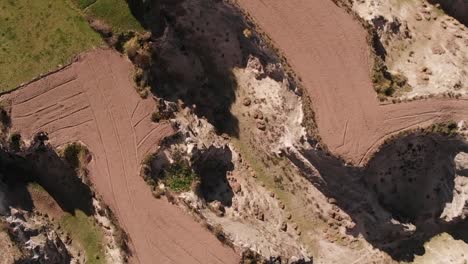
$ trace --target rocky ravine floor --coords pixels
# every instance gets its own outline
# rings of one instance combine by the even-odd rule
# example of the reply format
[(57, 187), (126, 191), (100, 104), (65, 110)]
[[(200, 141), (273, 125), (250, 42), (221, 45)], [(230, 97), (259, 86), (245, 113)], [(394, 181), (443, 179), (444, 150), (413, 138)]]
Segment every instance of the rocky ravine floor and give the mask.
[(236, 263), (238, 257), (233, 250), (224, 246), (210, 233), (181, 210), (165, 201), (154, 199), (147, 185), (139, 174), (139, 166), (141, 161), (148, 153), (156, 150), (162, 138), (171, 135), (174, 131), (169, 123), (152, 123), (149, 116), (154, 110), (154, 101), (151, 99), (141, 100), (134, 89), (131, 77), (133, 70), (132, 64), (116, 52), (111, 50), (96, 50), (81, 55), (76, 62), (65, 68), (46, 77), (33, 82), (7, 95), (4, 99), (11, 101), (12, 131), (19, 131), (25, 139), (30, 139), (39, 131), (48, 132), (51, 144), (56, 147), (72, 142), (81, 141), (90, 149), (93, 158), (89, 165), (90, 179), (97, 192), (115, 213), (122, 226), (128, 233), (133, 254), (130, 258), (130, 263)]

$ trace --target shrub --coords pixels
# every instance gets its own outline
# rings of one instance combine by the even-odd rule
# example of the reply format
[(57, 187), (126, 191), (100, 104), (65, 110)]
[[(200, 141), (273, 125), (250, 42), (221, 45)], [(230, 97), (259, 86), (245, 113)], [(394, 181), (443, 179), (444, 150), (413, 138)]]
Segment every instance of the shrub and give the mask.
[(139, 85), (143, 78), (143, 70), (140, 68), (136, 68), (134, 72), (133, 78), (136, 84)]
[(149, 93), (149, 89), (145, 87), (146, 88), (141, 89), (143, 90), (138, 91), (139, 96), (143, 99), (146, 99), (148, 97)]
[(221, 225), (219, 224), (218, 224), (214, 226), (212, 231), (213, 231), (214, 234), (218, 239), (220, 241), (223, 243), (225, 243), (227, 239), (226, 235), (225, 234)]
[(145, 157), (142, 162), (143, 165), (151, 166), (151, 162), (153, 161), (156, 156), (156, 154), (152, 153), (154, 154), (150, 154)]
[(253, 36), (253, 34), (251, 30), (246, 28), (246, 29), (243, 30), (243, 33), (244, 37), (245, 37), (249, 39)]
[(9, 138), (10, 148), (12, 148), (14, 150), (19, 151), (21, 146), (21, 135), (19, 133), (15, 132), (16, 133), (12, 133)]
[(87, 176), (88, 170), (87, 172), (86, 166), (88, 159), (89, 152), (87, 148), (83, 145), (78, 143), (71, 143), (73, 144), (68, 144), (63, 150), (61, 157), (75, 170), (78, 175), (83, 176)]
[(172, 190), (176, 192), (183, 192), (190, 191), (193, 182), (198, 179), (198, 175), (195, 174), (187, 163), (182, 161), (177, 161), (170, 165), (164, 172), (164, 183)]
[(138, 41), (138, 38), (135, 36), (126, 42), (123, 47), (125, 52), (129, 58), (133, 61), (137, 55), (140, 47), (140, 45)]
[(402, 74), (398, 73), (393, 74), (389, 72), (387, 67), (384, 62), (381, 58), (377, 57), (375, 60), (374, 64), (371, 78), (374, 85), (374, 89), (378, 94), (378, 99), (381, 101), (385, 101), (389, 97), (394, 96), (397, 92), (400, 93), (409, 91), (411, 88), (406, 77)]
[(5, 108), (6, 107), (4, 107), (0, 105), (0, 121), (4, 128), (10, 126), (11, 120), (9, 114)]
[(449, 122), (442, 123), (431, 125), (433, 126), (429, 127), (429, 131), (440, 134), (448, 136), (453, 136), (457, 134), (458, 133), (457, 128), (458, 130), (458, 126), (457, 123), (453, 121), (449, 121)]
[(160, 121), (162, 118), (162, 117), (159, 111), (155, 111), (157, 112), (153, 112), (151, 116), (151, 121), (156, 123)]

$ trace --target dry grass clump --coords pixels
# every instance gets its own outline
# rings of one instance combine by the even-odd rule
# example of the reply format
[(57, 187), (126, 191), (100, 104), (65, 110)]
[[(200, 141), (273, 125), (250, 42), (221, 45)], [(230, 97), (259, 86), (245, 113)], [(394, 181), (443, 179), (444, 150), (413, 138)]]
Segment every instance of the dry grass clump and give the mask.
[(152, 167), (151, 165), (156, 156), (155, 154), (149, 154), (143, 159), (140, 174), (143, 177), (146, 182), (152, 186), (156, 186), (156, 182), (152, 179)]
[(152, 113), (151, 117), (151, 121), (156, 123), (161, 121), (170, 119), (173, 116), (172, 113), (166, 111), (156, 110), (156, 111)]
[(79, 143), (74, 142), (65, 146), (65, 148), (61, 151), (60, 155), (76, 172), (84, 180), (88, 174), (87, 164), (88, 164), (91, 156), (89, 151), (86, 146)]
[(6, 145), (5, 143), (7, 139), (6, 136), (11, 125), (10, 110), (10, 108), (5, 105), (4, 102), (0, 102), (0, 144), (2, 145)]
[(265, 258), (264, 258), (259, 254), (249, 249), (248, 249), (244, 251), (243, 250), (240, 262), (240, 264), (264, 264), (268, 263)]
[(377, 93), (377, 96), (380, 101), (384, 101), (391, 97), (402, 93), (411, 90), (411, 87), (408, 83), (407, 78), (403, 75), (398, 73), (396, 74), (391, 74), (381, 58), (380, 57), (376, 57), (373, 69), (372, 77), (372, 81), (374, 85), (374, 89)]
[(147, 85), (146, 77), (143, 70), (140, 68), (136, 68), (134, 73), (133, 78), (135, 82), (136, 85), (135, 88), (140, 96), (141, 98), (146, 99), (148, 96), (150, 92), (150, 86)]
[(248, 39), (252, 38), (253, 34), (251, 30), (247, 28), (243, 30), (243, 33), (244, 37)]
[(123, 51), (133, 63), (135, 67), (135, 70), (133, 78), (135, 82), (137, 91), (142, 98), (147, 98), (150, 92), (149, 75), (147, 72), (152, 63), (152, 57), (150, 45), (145, 41), (145, 37), (137, 35), (130, 38), (123, 46)]
[(454, 136), (458, 134), (458, 126), (456, 122), (452, 121), (447, 121), (449, 122), (446, 122), (434, 124), (427, 128), (426, 131), (429, 132), (439, 134), (446, 136)]
[(0, 121), (2, 130), (4, 130), (10, 126), (11, 124), (10, 111), (5, 105), (1, 104), (0, 105)]

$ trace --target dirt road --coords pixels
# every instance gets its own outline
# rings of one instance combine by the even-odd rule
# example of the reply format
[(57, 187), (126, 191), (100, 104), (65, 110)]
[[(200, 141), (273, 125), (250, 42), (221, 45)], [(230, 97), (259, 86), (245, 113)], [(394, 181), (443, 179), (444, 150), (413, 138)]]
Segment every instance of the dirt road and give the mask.
[(357, 21), (330, 0), (261, 0), (257, 1), (247, 0), (237, 0), (239, 5), (252, 16), (257, 25), (271, 37), (275, 45), (281, 50), (296, 73), (300, 76), (310, 98), (315, 112), (320, 136), (333, 154), (343, 157), (347, 162), (362, 165), (388, 136), (410, 128), (426, 125), (448, 119), (456, 121), (468, 118), (468, 100), (435, 99), (380, 106), (373, 89), (370, 77), (371, 62), (370, 53), (366, 40), (366, 32)]
[(133, 71), (132, 64), (113, 50), (97, 50), (81, 55), (78, 61), (60, 71), (32, 83), (8, 95), (12, 102), (12, 130), (21, 132), (24, 139), (31, 139), (37, 131), (48, 131), (52, 145), (58, 146), (71, 142), (80, 141), (87, 145), (93, 157), (89, 167), (91, 180), (97, 192), (113, 210), (123, 227), (129, 234), (134, 253), (130, 263), (238, 263), (238, 257), (233, 250), (222, 245), (215, 237), (177, 207), (153, 197), (149, 187), (139, 175), (139, 164), (146, 154), (156, 149), (162, 138), (174, 132), (169, 124), (155, 124), (150, 121), (150, 115), (155, 107), (153, 99), (141, 100), (134, 89), (131, 75)]

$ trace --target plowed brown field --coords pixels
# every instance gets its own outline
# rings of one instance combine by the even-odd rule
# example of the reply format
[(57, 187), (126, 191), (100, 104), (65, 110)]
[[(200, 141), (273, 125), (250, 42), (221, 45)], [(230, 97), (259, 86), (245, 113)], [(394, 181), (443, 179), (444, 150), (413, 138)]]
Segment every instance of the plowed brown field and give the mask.
[(387, 105), (380, 105), (376, 98), (370, 77), (371, 62), (369, 49), (364, 28), (349, 14), (329, 0), (237, 0), (238, 4), (249, 14), (265, 33), (269, 35), (275, 44), (282, 52), (295, 72), (299, 75), (312, 101), (320, 136), (333, 154), (337, 155), (354, 164), (362, 165), (388, 136), (405, 130), (446, 120), (459, 121), (468, 117), (468, 100), (434, 99)]
[(131, 75), (133, 71), (131, 63), (112, 50), (97, 50), (81, 55), (77, 61), (64, 69), (29, 84), (6, 96), (12, 100), (12, 130), (21, 132), (24, 138), (30, 139), (39, 131), (49, 132), (50, 142), (55, 146), (77, 141), (83, 142), (91, 150), (93, 158), (89, 166), (91, 180), (97, 192), (113, 210), (119, 221), (130, 236), (133, 253), (130, 263), (238, 263), (238, 257), (232, 249), (224, 246), (210, 233), (181, 210), (165, 201), (153, 198), (149, 187), (139, 175), (139, 165), (146, 154), (157, 149), (162, 138), (175, 133), (169, 124), (155, 124), (150, 121), (150, 115), (155, 107), (153, 99), (142, 100), (135, 92)]

